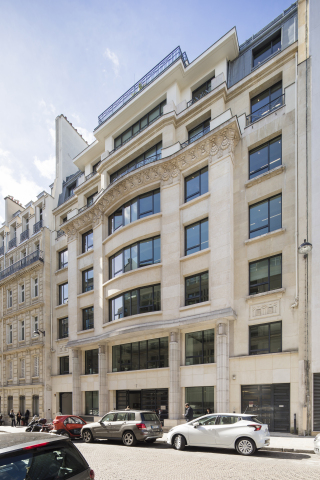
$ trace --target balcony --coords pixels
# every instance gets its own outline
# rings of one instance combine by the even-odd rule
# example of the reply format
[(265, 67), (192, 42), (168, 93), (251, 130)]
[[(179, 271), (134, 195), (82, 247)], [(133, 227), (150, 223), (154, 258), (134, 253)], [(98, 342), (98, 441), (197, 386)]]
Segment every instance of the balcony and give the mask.
[(65, 232), (63, 230), (59, 230), (58, 229), (57, 234), (56, 240), (61, 237), (65, 235)]
[(37, 233), (38, 232), (39, 232), (42, 227), (42, 220), (38, 221), (38, 222), (34, 224), (33, 229), (33, 234)]
[(0, 246), (0, 256), (4, 255), (4, 244), (1, 248)]
[(27, 239), (29, 238), (29, 229), (26, 229), (25, 231), (20, 234), (20, 243), (21, 243)]
[(8, 246), (8, 250), (12, 249), (12, 248), (16, 247), (17, 241), (17, 237), (14, 237), (14, 238), (10, 240)]
[(122, 168), (117, 175), (113, 176), (110, 182), (111, 184), (113, 183), (128, 173), (142, 167), (143, 166), (154, 162), (160, 159), (161, 159), (161, 152), (160, 154), (156, 154), (146, 158), (132, 165), (130, 164)]
[(257, 110), (246, 117), (246, 126), (248, 126), (258, 121), (266, 116), (284, 105), (285, 101), (285, 94), (282, 94), (282, 95), (271, 101), (258, 109)]
[(102, 113), (98, 118), (99, 125), (96, 129), (109, 118), (120, 109), (128, 103), (147, 86), (159, 77), (163, 73), (172, 65), (181, 58), (185, 68), (189, 63), (186, 53), (181, 51), (180, 47), (177, 47), (157, 65), (136, 83), (115, 102)]
[(200, 138), (206, 134), (210, 131), (210, 125), (206, 127), (201, 131), (197, 134), (195, 135), (185, 142), (181, 144), (181, 148), (185, 148), (187, 146)]
[(189, 101), (187, 103), (187, 108), (188, 108), (211, 92), (211, 87), (205, 90), (200, 94), (196, 96)]
[(13, 274), (39, 260), (43, 262), (43, 256), (42, 251), (38, 250), (36, 250), (36, 251), (32, 253), (15, 263), (11, 265), (5, 269), (0, 272), (0, 281), (9, 276)]

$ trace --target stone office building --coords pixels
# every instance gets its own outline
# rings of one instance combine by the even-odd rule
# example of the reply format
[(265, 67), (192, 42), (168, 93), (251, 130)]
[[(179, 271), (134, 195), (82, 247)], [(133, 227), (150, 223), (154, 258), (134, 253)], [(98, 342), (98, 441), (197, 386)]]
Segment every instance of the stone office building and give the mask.
[(298, 194), (305, 198), (306, 180), (306, 103), (308, 50), (306, 46), (307, 2), (303, 0), (295, 3), (261, 31), (239, 47), (235, 28), (231, 30), (192, 62), (178, 47), (99, 116), (94, 142), (75, 157), (68, 175), (62, 178), (58, 205), (53, 212), (58, 233), (53, 250), (53, 301), (55, 305), (52, 329), (52, 411), (95, 416), (114, 408), (147, 408), (160, 410), (166, 426), (181, 422), (185, 402), (189, 402), (198, 416), (210, 408), (214, 411), (251, 411), (267, 421), (273, 431), (289, 431), (293, 429), (295, 414), (299, 431), (311, 429), (311, 408), (306, 406), (306, 359), (304, 313), (308, 306), (299, 291), (304, 278), (298, 248), (305, 237), (306, 223), (303, 204), (298, 202)]

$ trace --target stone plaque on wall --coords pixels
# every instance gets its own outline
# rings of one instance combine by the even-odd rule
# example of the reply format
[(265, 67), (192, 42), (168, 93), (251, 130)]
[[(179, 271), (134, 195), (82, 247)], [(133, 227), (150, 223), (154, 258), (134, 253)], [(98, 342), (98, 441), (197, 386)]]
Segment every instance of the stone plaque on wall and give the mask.
[(250, 319), (256, 319), (263, 318), (280, 315), (280, 300), (275, 300), (273, 301), (260, 303), (258, 304), (254, 304), (250, 306)]

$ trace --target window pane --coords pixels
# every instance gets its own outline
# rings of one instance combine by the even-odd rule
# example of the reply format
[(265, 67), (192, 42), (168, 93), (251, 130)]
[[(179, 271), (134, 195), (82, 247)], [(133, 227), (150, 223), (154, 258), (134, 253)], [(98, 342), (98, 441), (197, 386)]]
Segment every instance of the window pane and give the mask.
[(203, 168), (205, 169), (202, 169), (200, 177), (201, 187), (201, 195), (202, 195), (208, 192), (208, 168)]
[(123, 143), (129, 139), (132, 135), (131, 129), (130, 127), (127, 131), (122, 134), (122, 143)]
[(268, 291), (268, 259), (264, 259), (256, 262), (251, 263), (249, 268), (250, 272), (250, 293), (260, 293)]
[(138, 202), (136, 198), (131, 204), (131, 222), (133, 222), (137, 220), (138, 216)]
[(115, 372), (120, 371), (120, 345), (117, 345), (112, 347), (112, 371)]
[(114, 144), (115, 148), (119, 147), (121, 144), (121, 136), (119, 136), (119, 137), (115, 139), (115, 143)]
[(148, 368), (156, 368), (158, 367), (159, 353), (159, 339), (151, 339), (149, 340), (148, 341)]
[(140, 122), (140, 127), (141, 129), (146, 127), (148, 123), (148, 117), (147, 115), (141, 119)]
[(272, 53), (274, 53), (280, 50), (281, 50), (281, 36), (280, 34), (277, 38), (272, 41)]
[(268, 170), (268, 145), (267, 145), (263, 147), (262, 147), (258, 150), (251, 153), (250, 153), (249, 157), (250, 167), (250, 178), (254, 178), (255, 176), (260, 175)]
[(148, 158), (156, 155), (156, 146), (153, 147), (147, 151), (145, 152), (144, 157), (146, 159)]
[(142, 313), (147, 312), (152, 310), (153, 302), (153, 287), (144, 287), (140, 289), (140, 313)]
[(199, 303), (200, 299), (200, 277), (201, 276), (197, 275), (186, 279), (186, 305), (191, 305), (197, 303)]
[(260, 64), (261, 63), (272, 54), (271, 43), (271, 41), (268, 45), (259, 50), (258, 52), (254, 54), (254, 60), (253, 65), (254, 67)]
[(200, 125), (189, 132), (189, 141), (191, 142), (196, 140), (203, 131), (203, 124)]
[(186, 201), (188, 201), (200, 195), (200, 183), (199, 172), (196, 172), (196, 173), (187, 178), (185, 182), (186, 196)]
[(168, 337), (164, 337), (160, 338), (160, 364), (159, 366), (160, 368), (164, 368), (168, 367)]
[(126, 225), (130, 223), (130, 204), (124, 207), (124, 225)]
[(208, 295), (208, 273), (203, 273), (201, 276), (201, 302), (208, 301), (209, 296)]
[(201, 231), (201, 250), (208, 248), (208, 220), (206, 220), (201, 222), (201, 227), (200, 225)]
[(144, 240), (146, 241), (141, 241), (139, 246), (140, 248), (140, 266), (151, 264), (153, 263), (153, 241), (151, 240)]
[(268, 206), (268, 200), (257, 204), (250, 207), (250, 239), (268, 232), (269, 231)]
[(269, 111), (268, 110), (267, 106), (265, 110), (262, 107), (269, 105), (270, 98), (269, 97), (269, 90), (266, 90), (251, 100), (251, 113), (253, 113), (260, 109), (262, 109), (259, 113), (259, 116), (262, 116), (265, 112)]
[(140, 369), (146, 369), (147, 367), (147, 341), (141, 341), (140, 344)]
[(123, 317), (123, 296), (120, 296), (112, 300), (112, 320), (115, 320)]
[(269, 324), (261, 325), (250, 327), (250, 353), (253, 354), (269, 353)]
[(121, 371), (126, 371), (131, 370), (131, 343), (127, 344), (121, 345), (120, 349), (121, 365), (120, 367)]
[(137, 290), (133, 290), (131, 293), (131, 315), (135, 315), (138, 314), (138, 292)]
[(132, 270), (138, 268), (138, 245), (136, 244), (131, 247), (131, 262), (132, 266), (131, 268)]
[(280, 322), (270, 323), (270, 353), (279, 352), (283, 351), (282, 350), (282, 323)]
[(282, 196), (280, 195), (271, 199), (270, 200), (270, 231), (273, 231), (281, 228), (282, 224), (281, 217), (281, 210)]
[(122, 264), (123, 260), (123, 256), (122, 252), (116, 256), (112, 259), (113, 273), (112, 277), (114, 277), (123, 272), (123, 266)]
[(278, 138), (271, 142), (269, 147), (270, 151), (269, 156), (270, 154), (270, 163), (269, 167), (270, 169), (275, 168), (281, 165), (282, 163), (282, 139), (283, 138), (279, 137)]
[(155, 214), (160, 212), (160, 190), (156, 191), (155, 190), (153, 197), (154, 204), (154, 208), (153, 213)]
[(203, 363), (214, 363), (214, 329), (208, 329), (210, 330), (205, 330), (203, 333), (203, 352), (204, 356), (203, 359)]
[(138, 370), (139, 368), (139, 342), (136, 342), (132, 343), (132, 370)]
[(160, 285), (156, 285), (152, 288), (154, 288), (154, 311), (160, 311), (161, 309), (161, 289)]
[(147, 194), (140, 197), (139, 208), (139, 218), (142, 218), (148, 215), (152, 212), (152, 206), (153, 208), (152, 201), (152, 194)]
[(202, 331), (198, 332), (186, 333), (186, 365), (190, 365), (199, 364), (203, 363), (203, 343), (202, 345), (203, 332)]
[(200, 224), (198, 223), (186, 228), (186, 255), (187, 255), (191, 254), (200, 250)]
[(154, 244), (154, 263), (160, 263), (161, 261), (161, 246), (160, 237), (156, 237), (158, 238), (154, 238), (153, 242)]
[(138, 133), (140, 129), (139, 124), (139, 122), (137, 122), (137, 123), (133, 125), (132, 129), (133, 131), (133, 135), (137, 134)]
[(131, 270), (132, 269), (131, 264), (131, 248), (129, 247), (130, 248), (126, 248), (123, 253), (124, 257), (124, 272), (127, 272)]
[(270, 100), (272, 101), (272, 105), (273, 107), (276, 105), (274, 101), (275, 100), (280, 96), (282, 95), (282, 82), (278, 82), (277, 84), (272, 87), (271, 86), (270, 93)]
[(113, 231), (117, 230), (121, 225), (122, 227), (122, 209), (116, 212), (115, 211), (113, 222)]
[(278, 255), (278, 256), (270, 258), (270, 290), (272, 290), (277, 289), (282, 287), (282, 282), (281, 255)]
[(124, 294), (124, 316), (130, 316), (131, 314), (131, 292), (129, 292)]

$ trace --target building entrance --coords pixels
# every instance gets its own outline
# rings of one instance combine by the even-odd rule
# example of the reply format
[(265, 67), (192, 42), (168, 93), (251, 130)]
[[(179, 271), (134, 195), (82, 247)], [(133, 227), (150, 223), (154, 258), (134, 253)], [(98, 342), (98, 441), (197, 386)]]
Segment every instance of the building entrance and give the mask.
[(271, 432), (290, 432), (290, 384), (272, 384), (270, 385), (253, 385), (241, 386), (241, 413), (248, 413), (256, 415), (260, 420), (268, 425)]
[(64, 393), (60, 393), (60, 399), (59, 397), (60, 403), (60, 410), (61, 414), (66, 415), (70, 414), (71, 416), (72, 414), (72, 392), (62, 392)]
[(160, 419), (163, 420), (168, 418), (168, 389), (148, 389), (143, 390), (118, 390), (116, 393), (116, 408), (120, 410), (120, 409), (124, 409), (128, 406), (132, 409), (151, 410), (157, 412), (159, 415), (159, 410), (161, 410)]

